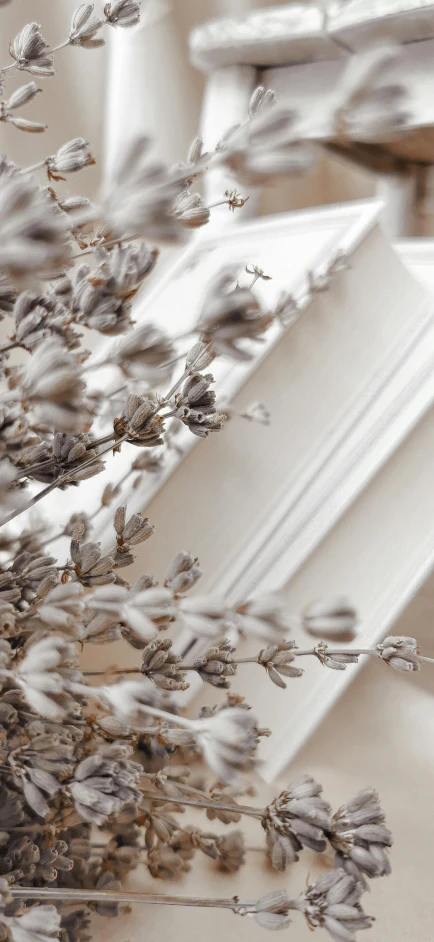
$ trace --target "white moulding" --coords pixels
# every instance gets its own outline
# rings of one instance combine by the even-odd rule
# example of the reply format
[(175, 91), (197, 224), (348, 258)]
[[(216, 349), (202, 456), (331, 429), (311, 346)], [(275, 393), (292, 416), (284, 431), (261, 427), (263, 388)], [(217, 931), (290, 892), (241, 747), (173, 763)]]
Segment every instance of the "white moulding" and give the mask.
[[(351, 553), (346, 565), (343, 547), (353, 544), (354, 558), (361, 552), (365, 557), (359, 595), (362, 617), (357, 637), (348, 647), (371, 648), (389, 634), (393, 634), (395, 623), (421, 588), (434, 569), (434, 539), (429, 521), (434, 510), (433, 490), (431, 484), (431, 463), (434, 440), (434, 410), (432, 408), (390, 463), (377, 477), (360, 499), (360, 507), (354, 504), (339, 528), (330, 535), (323, 550), (334, 556), (334, 562), (326, 564), (330, 571), (336, 566), (344, 580), (354, 563)], [(273, 735), (264, 745), (261, 751), (263, 779), (270, 782), (279, 778), (288, 764), (352, 682), (367, 659), (361, 657), (358, 665), (350, 665), (344, 673), (320, 668), (295, 683), (298, 687), (281, 693), (292, 697), (277, 711), (275, 703), (271, 714), (266, 714), (265, 721), (273, 730)], [(314, 583), (321, 561), (319, 549), (310, 563), (310, 573), (305, 574), (304, 584)], [(395, 518), (393, 532), (384, 533), (383, 515), (393, 510)], [(366, 511), (369, 524), (361, 542), (361, 519)], [(262, 701), (253, 695), (253, 707), (261, 718)], [(389, 480), (393, 494), (389, 501), (387, 492)], [(370, 579), (377, 583), (374, 592), (369, 585)], [(379, 665), (379, 670), (390, 669), (385, 665)], [(250, 689), (247, 698), (252, 701)], [(420, 467), (425, 458), (425, 468)]]
[[(204, 230), (199, 240), (195, 239), (158, 280), (158, 269), (151, 288), (143, 296), (135, 311), (136, 323), (155, 322), (174, 337), (190, 328), (195, 322), (211, 277), (224, 265), (233, 264), (240, 270), (253, 259), (264, 268), (273, 264), (273, 252), (281, 251), (279, 278), (256, 286), (265, 304), (276, 300), (282, 290), (288, 290), (296, 297), (307, 298), (307, 271), (322, 273), (330, 262), (340, 251), (350, 256), (377, 225), (382, 206), (377, 200), (363, 200), (340, 205), (269, 217), (208, 235)], [(258, 368), (282, 337), (283, 329), (276, 325), (267, 332), (265, 343), (254, 346), (254, 359), (241, 363), (222, 358), (213, 365), (218, 398), (226, 402), (231, 400)], [(121, 478), (138, 452), (134, 446), (123, 446), (122, 452), (108, 462), (108, 469), (97, 477), (81, 483), (78, 489), (68, 489), (68, 513), (74, 513), (90, 505), (108, 482)], [(164, 472), (160, 476), (146, 475), (142, 486), (127, 497), (130, 511), (143, 510), (178, 467), (183, 456), (200, 443), (187, 429), (183, 429), (177, 439), (184, 455), (168, 454)], [(50, 516), (63, 519), (65, 515), (65, 493), (54, 493), (50, 498)], [(99, 515), (98, 538), (103, 540), (112, 522), (111, 507)], [(97, 353), (97, 360), (110, 344), (104, 341)], [(283, 261), (286, 257), (290, 260), (285, 269)]]
[[(402, 243), (397, 248), (399, 256), (414, 275), (414, 308), (402, 320), (364, 386), (308, 457), (294, 483), (276, 494), (255, 534), (223, 568), (216, 568), (216, 578), (207, 590), (233, 598), (282, 588), (293, 583), (304, 566), (321, 551), (321, 546), (378, 476), (434, 404), (434, 303), (428, 276), (432, 249), (418, 241), (418, 245)], [(207, 235), (190, 245), (175, 264), (148, 293), (136, 313), (137, 320), (156, 320), (170, 333), (177, 335), (180, 325), (187, 330), (196, 317), (211, 274), (228, 259), (241, 266), (253, 260), (266, 269), (272, 254), (281, 251), (290, 261), (275, 280), (259, 287), (265, 298), (285, 288), (296, 296), (306, 297), (307, 271), (322, 272), (339, 251), (351, 257), (377, 227), (381, 206), (376, 200), (272, 217), (236, 227), (226, 233)], [(291, 711), (291, 726), (288, 730), (279, 716), (275, 736), (264, 748), (267, 779), (277, 776), (354, 676), (354, 669), (343, 674), (324, 671), (313, 686), (306, 687), (297, 708)], [(424, 538), (389, 580), (385, 592), (369, 607), (358, 642), (364, 646), (382, 638), (434, 565), (434, 540)], [(271, 330), (257, 357), (246, 363), (218, 362), (217, 386), (220, 398), (231, 399), (265, 362), (285, 333), (277, 326)], [(184, 456), (173, 452), (160, 479), (146, 477), (146, 487), (137, 489), (128, 499), (129, 511), (144, 510), (177, 470)], [(74, 497), (83, 508), (113, 475), (113, 465), (108, 473), (68, 494), (68, 513), (73, 512)], [(116, 457), (116, 479), (124, 473), (137, 451), (129, 446)], [(184, 452), (207, 447), (185, 430), (180, 438)], [(180, 630), (175, 640), (180, 653), (192, 648), (193, 638), (188, 631)], [(99, 535), (104, 539), (112, 524), (112, 508), (107, 508)], [(57, 495), (59, 513), (65, 514), (65, 495)], [(394, 303), (399, 286), (390, 285), (390, 304)], [(193, 682), (187, 696), (193, 699), (200, 687)], [(353, 278), (351, 268), (343, 277)], [(336, 368), (339, 364), (339, 350), (336, 350)], [(192, 268), (195, 277), (187, 277)]]

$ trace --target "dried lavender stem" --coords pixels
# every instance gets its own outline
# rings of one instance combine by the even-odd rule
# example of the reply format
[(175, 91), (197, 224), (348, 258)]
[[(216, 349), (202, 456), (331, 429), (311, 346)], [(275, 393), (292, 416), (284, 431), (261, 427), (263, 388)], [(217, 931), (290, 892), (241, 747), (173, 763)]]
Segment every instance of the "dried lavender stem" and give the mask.
[[(0, 526), (4, 525), (23, 513), (28, 510), (38, 502), (44, 498), (56, 488), (64, 481), (70, 477), (72, 471), (68, 471), (62, 475), (49, 485), (28, 501), (25, 505), (9, 514), (1, 521)], [(80, 470), (89, 466), (112, 449), (112, 444), (109, 447), (90, 459), (80, 466)], [(127, 434), (116, 440), (116, 445), (120, 444), (126, 440)]]
[(46, 166), (46, 161), (45, 159), (41, 161), (29, 166), (25, 168), (20, 171), (22, 174), (34, 173), (33, 172)]
[[(336, 655), (346, 655), (348, 654), (357, 656), (366, 655), (371, 655), (378, 656), (378, 652), (374, 649), (356, 649), (349, 648), (345, 649), (327, 649), (327, 654), (331, 656)], [(293, 649), (294, 656), (311, 656), (309, 655), (317, 656), (317, 652), (315, 648), (302, 650)]]
[[(359, 649), (335, 650), (330, 649), (328, 652), (329, 656), (347, 654), (379, 656), (374, 649)], [(230, 664), (237, 665), (251, 663), (264, 666), (258, 659), (259, 656), (254, 657), (234, 658)], [(128, 668), (124, 669), (116, 669), (112, 674), (129, 674), (134, 673), (153, 674), (152, 668), (144, 671), (139, 668)], [(300, 650), (293, 649), (294, 656), (318, 656), (315, 649)], [(178, 666), (180, 671), (197, 671), (199, 666), (180, 663)], [(106, 675), (108, 669), (96, 671), (83, 671), (83, 674), (90, 676)], [(419, 657), (420, 660), (434, 662), (434, 659)]]
[(70, 42), (69, 37), (68, 39), (64, 41), (56, 46), (51, 48), (47, 51), (49, 53), (47, 54), (52, 54), (60, 50), (69, 46)]
[[(46, 459), (23, 470), (17, 475), (16, 480), (19, 480), (35, 473), (43, 471), (52, 465), (55, 460), (51, 457)], [(116, 436), (112, 431), (112, 433), (98, 439), (93, 440), (85, 446), (87, 451), (93, 449), (109, 442), (113, 442), (116, 440)], [(73, 469), (76, 471), (85, 466), (81, 465)], [(60, 481), (59, 477), (56, 481)]]
[[(130, 668), (122, 669), (121, 668), (109, 673), (118, 674), (127, 674), (136, 673), (151, 674), (154, 672), (152, 668), (148, 670), (142, 671), (141, 668)], [(259, 663), (257, 658), (241, 658), (239, 659), (235, 659), (231, 661), (232, 664), (251, 663)], [(98, 676), (105, 675), (109, 669), (104, 670), (90, 671), (83, 671), (82, 674), (89, 676)], [(198, 667), (194, 665), (185, 665), (181, 663), (178, 666), (180, 671), (197, 671)]]
[(215, 202), (216, 203), (210, 204), (207, 208), (210, 210), (214, 208), (218, 207), (222, 205), (229, 205), (230, 201), (227, 199), (223, 199), (223, 200)]
[(172, 397), (188, 377), (191, 373), (192, 367), (186, 369), (182, 375), (161, 402), (160, 407), (167, 405)]
[(73, 260), (80, 259), (84, 256), (93, 253), (96, 249), (101, 248), (110, 248), (116, 245), (119, 245), (140, 239), (142, 237), (134, 235), (130, 235), (132, 236), (127, 236), (120, 239), (113, 239), (105, 242), (103, 241), (96, 245), (86, 249), (77, 254), (71, 257)]
[[(17, 510), (10, 513), (0, 524), (2, 526), (29, 509), (50, 493), (60, 484), (70, 476), (70, 471), (63, 474), (31, 499), (22, 507)], [(162, 409), (166, 405), (177, 390), (194, 369), (194, 362), (182, 375), (156, 409), (155, 414)], [(89, 444), (87, 448), (93, 448), (108, 441), (109, 442), (115, 441), (116, 446), (125, 441), (128, 437), (127, 433), (119, 439), (112, 433), (105, 437)], [(112, 446), (110, 446), (74, 470), (81, 470), (89, 466), (103, 455), (110, 451)], [(203, 355), (203, 351), (196, 358), (197, 360)], [(20, 475), (27, 476), (28, 470)]]
[(249, 806), (239, 805), (232, 805), (221, 802), (207, 801), (205, 800), (155, 795), (149, 792), (142, 792), (142, 797), (154, 801), (173, 804), (186, 805), (198, 808), (208, 808), (216, 810), (238, 813), (261, 818), (264, 813), (264, 809), (254, 808)]
[[(143, 703), (141, 703), (140, 708), (143, 713), (163, 720), (167, 723), (171, 723), (186, 729), (190, 729), (194, 728), (194, 722), (186, 718), (159, 709)], [(83, 696), (92, 698), (100, 702), (104, 703), (104, 688), (88, 686), (77, 682), (71, 684), (71, 690)], [(3, 671), (4, 674), (8, 673)]]
[(208, 344), (204, 350), (198, 353), (195, 359), (191, 365), (186, 369), (182, 375), (174, 385), (169, 392), (160, 403), (160, 408), (168, 404), (170, 400), (184, 382), (194, 370), (194, 366), (197, 361), (202, 357), (205, 352), (210, 349), (211, 345), (212, 344)]
[(83, 670), (82, 672), (83, 676), (104, 676), (108, 674), (112, 675), (134, 674), (141, 673), (140, 668), (132, 668), (118, 669), (111, 671), (109, 667), (104, 670), (93, 670), (95, 671)]
[(34, 899), (39, 900), (49, 900), (75, 903), (82, 902), (142, 903), (146, 904), (228, 909), (237, 912), (255, 912), (255, 902), (251, 901), (241, 902), (235, 897), (231, 899), (223, 898), (180, 897), (161, 894), (147, 894), (130, 891), (119, 892), (54, 888), (15, 887), (8, 887), (8, 891), (13, 897), (26, 900)]
[(16, 341), (14, 341), (2, 347), (0, 347), (0, 353), (5, 353), (10, 351), (14, 349), (22, 347), (22, 344)]

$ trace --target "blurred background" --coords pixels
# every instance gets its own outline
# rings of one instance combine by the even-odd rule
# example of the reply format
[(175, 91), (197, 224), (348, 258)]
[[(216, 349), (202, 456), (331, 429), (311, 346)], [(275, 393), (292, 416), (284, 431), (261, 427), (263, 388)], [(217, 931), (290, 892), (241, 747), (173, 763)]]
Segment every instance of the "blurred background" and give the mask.
[[(149, 134), (155, 141), (154, 154), (170, 164), (185, 160), (190, 144), (199, 130), (206, 77), (189, 63), (188, 40), (192, 28), (214, 17), (240, 16), (253, 10), (289, 4), (256, 0), (147, 0), (139, 27), (128, 30), (111, 30), (106, 46), (98, 50), (64, 49), (56, 57), (56, 81), (43, 80), (44, 95), (36, 101), (32, 109), (33, 120), (44, 120), (49, 125), (46, 134), (32, 136), (32, 156), (35, 161), (56, 150), (61, 144), (75, 136), (87, 137), (97, 162), (97, 167), (86, 169), (68, 180), (68, 190), (92, 196), (117, 152), (122, 149), (127, 137), (139, 133)], [(286, 180), (266, 189), (261, 197), (259, 213), (271, 213), (372, 196), (375, 192), (375, 181), (370, 174), (343, 161), (327, 157), (320, 160), (312, 172), (300, 178)], [(69, 19), (77, 5), (76, 0), (63, 0), (58, 5), (49, 0), (38, 0), (36, 13), (35, 0), (16, 0), (3, 10), (1, 22), (3, 38), (14, 36), (24, 23), (37, 17), (49, 42), (55, 45), (64, 39)], [(2, 123), (0, 130), (1, 148), (20, 164), (25, 165), (29, 137)]]

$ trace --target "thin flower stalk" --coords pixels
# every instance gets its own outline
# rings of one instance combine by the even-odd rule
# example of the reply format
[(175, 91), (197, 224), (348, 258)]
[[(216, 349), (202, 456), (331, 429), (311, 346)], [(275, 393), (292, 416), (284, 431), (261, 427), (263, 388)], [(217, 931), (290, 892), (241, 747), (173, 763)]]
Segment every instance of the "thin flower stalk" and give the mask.
[[(0, 522), (0, 526), (11, 521), (24, 512), (30, 509), (47, 496), (62, 483), (70, 478), (71, 472), (66, 472), (52, 483), (42, 490), (18, 510), (10, 513)], [(80, 470), (89, 467), (103, 455), (111, 451), (113, 446), (111, 445), (95, 456), (91, 458), (80, 466)], [(116, 444), (119, 445), (126, 440), (126, 435), (116, 440)]]
[(261, 809), (239, 804), (225, 804), (225, 802), (201, 799), (196, 800), (188, 797), (174, 797), (157, 794), (141, 790), (142, 798), (149, 799), (149, 801), (160, 803), (194, 807), (200, 809), (208, 809), (216, 811), (223, 811), (245, 815), (261, 819), (264, 813), (264, 809)]
[(219, 909), (226, 909), (244, 915), (255, 912), (256, 901), (239, 901), (235, 898), (212, 898), (172, 896), (164, 894), (148, 894), (131, 891), (119, 892), (107, 891), (64, 889), (56, 889), (11, 887), (10, 892), (12, 897), (30, 900), (56, 900), (60, 902), (71, 903), (109, 901), (115, 903), (161, 905)]

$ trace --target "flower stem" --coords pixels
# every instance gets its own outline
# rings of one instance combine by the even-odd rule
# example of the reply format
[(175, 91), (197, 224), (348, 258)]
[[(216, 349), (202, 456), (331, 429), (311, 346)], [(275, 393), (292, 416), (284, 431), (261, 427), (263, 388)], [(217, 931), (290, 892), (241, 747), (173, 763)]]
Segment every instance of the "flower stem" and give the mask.
[(156, 795), (151, 792), (142, 791), (142, 797), (150, 800), (156, 802), (184, 805), (199, 808), (218, 810), (248, 815), (254, 817), (261, 818), (264, 813), (264, 809), (249, 807), (251, 806), (225, 804), (224, 802), (209, 801), (199, 799), (171, 797), (170, 796)]
[(17, 68), (17, 64), (18, 63), (14, 62), (6, 66), (0, 68), (0, 75), (2, 75)]
[(133, 668), (117, 669), (112, 671), (109, 667), (104, 670), (85, 670), (81, 673), (85, 676), (104, 676), (108, 674), (112, 675), (134, 674), (141, 673), (140, 668)]
[(47, 51), (49, 55), (50, 54), (51, 54), (69, 46), (70, 42), (69, 37), (68, 39), (64, 41), (56, 46), (51, 48)]
[(141, 238), (140, 236), (136, 235), (131, 235), (120, 238), (110, 240), (105, 242), (103, 241), (96, 245), (88, 248), (73, 256), (72, 257), (73, 260), (80, 259), (86, 255), (91, 254), (99, 248), (109, 248), (122, 244), (137, 240)]
[[(88, 460), (78, 467), (65, 473), (59, 477), (49, 485), (31, 498), (26, 504), (8, 514), (1, 522), (0, 526), (4, 525), (31, 508), (55, 489), (63, 482), (67, 480), (72, 474), (89, 466), (112, 449), (113, 444)], [(127, 434), (116, 440), (116, 446), (120, 444), (126, 440)]]
[(167, 404), (175, 393), (180, 387), (183, 383), (194, 370), (195, 364), (211, 346), (209, 343), (205, 349), (205, 350), (199, 352), (191, 364), (184, 372), (161, 402), (160, 405), (160, 409)]
[(163, 894), (149, 894), (130, 891), (119, 892), (60, 888), (42, 888), (13, 886), (7, 888), (12, 897), (27, 900), (49, 900), (75, 903), (81, 902), (141, 903), (153, 905), (164, 905), (227, 909), (236, 912), (254, 912), (255, 903), (250, 901), (243, 903), (239, 902), (237, 897), (231, 898), (210, 898), (171, 896)]
[[(354, 649), (350, 648), (342, 649), (327, 649), (327, 655), (333, 656), (334, 655), (344, 655), (348, 654), (358, 656), (365, 655), (378, 656), (375, 649)], [(315, 648), (303, 650), (299, 650), (294, 648), (293, 652), (294, 656), (317, 656), (317, 652)]]
[(5, 353), (9, 352), (14, 349), (23, 347), (21, 343), (16, 341), (11, 341), (10, 343), (5, 345), (2, 347), (0, 347), (0, 353)]
[(45, 159), (41, 161), (27, 167), (21, 170), (21, 173), (24, 174), (33, 173), (33, 172), (46, 166), (46, 161)]

